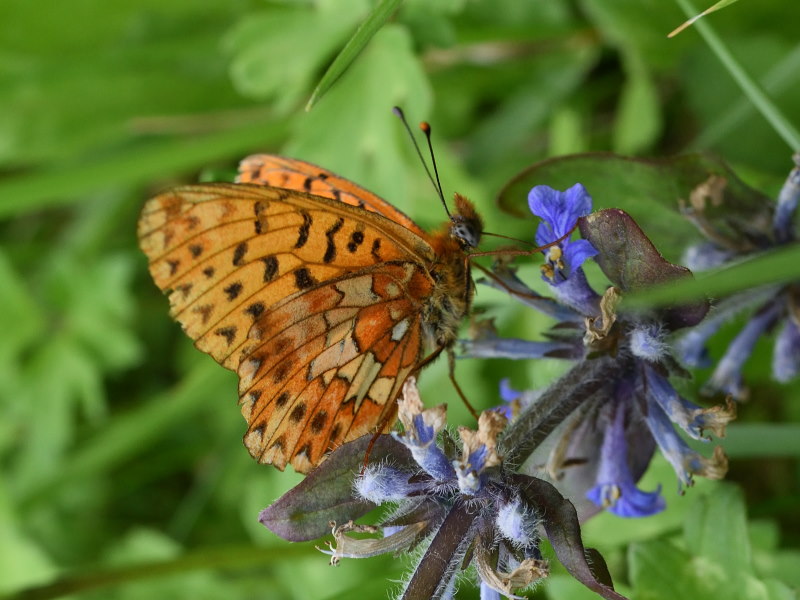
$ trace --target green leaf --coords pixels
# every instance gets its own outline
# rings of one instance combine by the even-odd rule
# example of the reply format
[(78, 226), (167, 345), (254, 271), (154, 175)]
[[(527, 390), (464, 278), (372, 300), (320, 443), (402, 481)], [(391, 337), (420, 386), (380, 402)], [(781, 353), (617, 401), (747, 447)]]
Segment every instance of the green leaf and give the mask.
[(570, 576), (559, 574), (551, 574), (543, 583), (547, 598), (551, 600), (597, 600), (598, 595), (575, 579)]
[(752, 559), (748, 534), (745, 507), (741, 491), (733, 485), (720, 485), (713, 493), (698, 498), (684, 525), (684, 533), (686, 545), (695, 556), (702, 556), (716, 564), (723, 566), (728, 573), (745, 574), (753, 574)]
[(583, 0), (581, 6), (589, 16), (593, 26), (597, 28), (606, 45), (614, 46), (621, 55), (639, 60), (648, 66), (655, 75), (665, 73), (671, 78), (679, 68), (680, 61), (685, 57), (682, 52), (691, 41), (688, 37), (675, 40), (666, 40), (664, 23), (677, 22), (681, 15), (680, 10), (671, 2), (643, 2), (639, 0), (617, 0), (613, 3), (602, 0)]
[(31, 477), (21, 481), (17, 491), (20, 502), (45, 500), (61, 486), (75, 485), (81, 478), (102, 476), (123, 461), (128, 460), (172, 428), (183, 427), (188, 415), (210, 407), (209, 399), (230, 397), (232, 406), (235, 402), (235, 384), (228, 372), (207, 361), (203, 361), (182, 379), (176, 387), (153, 397), (133, 410), (117, 416), (113, 421), (98, 430), (79, 445), (60, 463), (57, 471), (34, 471)]
[[(720, 442), (729, 458), (784, 457), (800, 458), (800, 424), (788, 423), (731, 423), (726, 429), (726, 437)], [(690, 444), (696, 449), (700, 447), (702, 443), (691, 441)]]
[[(286, 561), (295, 561), (316, 551), (310, 548), (301, 546), (274, 548), (264, 548), (256, 546), (231, 546), (227, 547), (207, 547), (166, 560), (137, 560), (134, 564), (100, 569), (94, 568), (69, 574), (50, 583), (24, 589), (13, 596), (14, 600), (44, 600), (53, 599), (80, 592), (129, 584), (140, 584), (149, 580), (157, 580), (181, 574), (186, 575), (195, 572), (202, 577), (216, 569), (248, 569), (255, 566), (270, 565)], [(195, 588), (185, 596), (181, 595), (180, 584), (187, 582), (179, 580), (177, 589), (173, 586), (164, 597), (177, 598), (219, 598), (219, 590), (209, 596), (197, 596), (204, 590)], [(139, 598), (152, 595), (135, 589), (128, 598)], [(154, 537), (149, 542), (143, 539), (139, 544), (147, 543), (151, 550), (158, 542)], [(160, 543), (160, 551), (164, 552), (164, 544)]]
[[(500, 104), (491, 114), (481, 119), (473, 130), (469, 131), (466, 161), (474, 171), (490, 173), (498, 169), (507, 169), (506, 163), (517, 164), (521, 157), (530, 156), (530, 133), (545, 124), (556, 109), (562, 106), (572, 98), (584, 80), (588, 71), (595, 65), (598, 58), (597, 47), (583, 46), (561, 48), (556, 52), (549, 52), (526, 61), (519, 67), (524, 67), (525, 78), (520, 78), (518, 72), (514, 70), (515, 80), (503, 82), (507, 89), (499, 98), (491, 100)], [(459, 76), (463, 78), (477, 78), (479, 82), (486, 75), (465, 70)]]
[(5, 332), (0, 339), (0, 362), (7, 363), (17, 358), (17, 354), (42, 332), (45, 322), (44, 316), (36, 305), (36, 301), (27, 288), (27, 286), (8, 259), (5, 252), (0, 249), (0, 304), (3, 308), (0, 312), (0, 331)]
[(689, 570), (690, 555), (669, 541), (663, 540), (654, 540), (649, 542), (631, 544), (628, 551), (631, 582), (635, 591), (635, 597), (651, 600), (665, 600), (677, 598), (692, 598), (692, 600), (716, 600), (720, 597), (710, 591), (700, 592)]
[(678, 597), (705, 600), (724, 598), (735, 600), (781, 600), (791, 598), (791, 591), (785, 584), (773, 579), (759, 579), (754, 573), (744, 504), (740, 490), (731, 484), (720, 483), (714, 487), (714, 492), (697, 498), (684, 523), (684, 548), (664, 539), (632, 544), (628, 552), (631, 580), (637, 598), (647, 598), (651, 600), (665, 600)]
[(44, 12), (21, 0), (7, 0), (0, 9), (0, 39), (4, 39), (0, 70), (0, 162), (7, 167), (27, 169), (50, 162), (64, 163), (76, 155), (104, 152), (146, 135), (168, 133), (176, 125), (186, 125), (186, 115), (194, 116), (191, 132), (213, 131), (218, 125), (214, 122), (253, 104), (237, 95), (227, 79), (227, 62), (219, 49), (220, 30), (226, 28), (238, 10), (231, 2), (209, 6), (201, 13), (187, 0), (133, 2), (124, 0), (106, 6), (93, 0), (76, 0), (69, 8), (58, 6)]
[(4, 477), (0, 477), (0, 530), (2, 534), (0, 538), (0, 594), (11, 592), (15, 590), (56, 576), (58, 569), (53, 560), (48, 556), (45, 548), (27, 532), (25, 522), (14, 509), (8, 494), (8, 483)]
[(380, 29), (392, 16), (402, 3), (403, 0), (381, 0), (361, 24), (342, 50), (336, 57), (324, 74), (315, 88), (306, 106), (307, 111), (311, 109), (344, 73)]

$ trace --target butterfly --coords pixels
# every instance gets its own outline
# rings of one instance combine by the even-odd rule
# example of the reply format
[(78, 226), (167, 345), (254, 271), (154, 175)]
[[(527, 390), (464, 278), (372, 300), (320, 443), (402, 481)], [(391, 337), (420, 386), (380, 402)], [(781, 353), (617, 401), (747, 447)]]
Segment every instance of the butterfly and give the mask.
[(171, 313), (199, 348), (239, 376), (240, 408), (249, 426), (243, 440), (253, 458), (282, 470), (290, 463), (297, 472), (307, 472), (322, 461), (328, 451), (381, 427), (390, 428), (396, 416), (395, 401), (406, 378), (455, 342), (460, 321), (468, 313), (474, 291), (468, 254), (479, 242), (484, 225), (471, 202), (456, 193), (454, 214), (440, 230), (428, 234), (398, 209), (376, 195), (343, 178), (307, 162), (270, 155), (252, 155), (241, 162), (236, 182), (180, 186), (152, 198), (144, 205), (137, 231), (154, 281), (170, 297)]

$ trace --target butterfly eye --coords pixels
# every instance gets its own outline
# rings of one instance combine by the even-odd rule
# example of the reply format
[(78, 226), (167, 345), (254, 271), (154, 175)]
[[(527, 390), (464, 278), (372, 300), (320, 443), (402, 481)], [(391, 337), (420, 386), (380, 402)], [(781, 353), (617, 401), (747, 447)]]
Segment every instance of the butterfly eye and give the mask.
[(480, 234), (467, 222), (458, 222), (454, 220), (451, 230), (451, 235), (459, 241), (463, 246), (473, 248), (478, 246)]

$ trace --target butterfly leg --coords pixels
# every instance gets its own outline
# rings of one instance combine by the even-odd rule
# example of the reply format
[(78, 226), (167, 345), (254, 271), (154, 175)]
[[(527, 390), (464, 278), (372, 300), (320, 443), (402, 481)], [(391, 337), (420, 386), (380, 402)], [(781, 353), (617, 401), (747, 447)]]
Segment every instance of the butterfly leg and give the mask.
[(446, 349), (448, 357), (448, 375), (457, 393), (473, 417), (477, 420), (479, 416), (477, 412), (468, 400), (455, 379), (455, 355), (451, 347), (440, 346), (417, 365), (410, 375), (416, 375), (422, 368), (426, 366), (434, 360)]
[(479, 417), (477, 412), (468, 400), (459, 385), (455, 377), (455, 355), (452, 348), (447, 348), (448, 364), (448, 371), (449, 377), (456, 391), (471, 414), (477, 421)]
[(390, 428), (390, 424), (393, 423), (397, 416), (398, 406), (397, 401), (395, 398), (392, 402), (392, 407), (380, 421), (375, 432), (372, 436), (364, 454), (364, 458), (359, 475), (363, 476), (367, 468), (371, 452), (380, 435), (388, 432)]

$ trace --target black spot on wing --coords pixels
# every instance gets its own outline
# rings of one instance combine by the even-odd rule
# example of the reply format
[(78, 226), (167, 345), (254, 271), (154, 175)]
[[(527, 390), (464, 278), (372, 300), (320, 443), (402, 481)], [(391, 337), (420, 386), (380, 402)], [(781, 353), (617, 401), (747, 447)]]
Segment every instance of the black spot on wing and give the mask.
[(215, 330), (215, 334), (216, 334), (225, 338), (228, 346), (232, 344), (236, 336), (237, 329), (236, 326), (228, 326), (230, 327), (225, 327)]
[(184, 299), (187, 299), (193, 287), (193, 283), (188, 282), (177, 286), (175, 289), (181, 293)]
[(235, 300), (240, 294), (243, 288), (242, 283), (237, 281), (224, 288), (223, 290), (226, 294), (229, 301)]
[(292, 367), (292, 363), (287, 361), (282, 361), (276, 368), (272, 376), (273, 383), (278, 384), (285, 380), (289, 373)]
[(361, 231), (353, 231), (350, 237), (350, 239), (347, 245), (347, 249), (352, 253), (355, 253), (364, 240), (364, 233)]
[(316, 285), (317, 281), (313, 277), (307, 268), (302, 267), (294, 271), (295, 279), (295, 286), (300, 290), (309, 288)]
[(294, 423), (298, 423), (304, 418), (306, 411), (306, 405), (303, 403), (299, 403), (294, 406), (289, 416), (290, 421)]
[(287, 404), (290, 398), (290, 392), (284, 391), (276, 398), (275, 403), (277, 408), (281, 408)]
[(254, 320), (258, 319), (264, 311), (265, 307), (263, 303), (259, 302), (255, 302), (247, 307), (244, 311), (249, 314), (252, 318)]
[(278, 272), (279, 266), (277, 258), (273, 255), (271, 255), (266, 257), (262, 258), (265, 266), (263, 277), (263, 282), (268, 283), (272, 281)]
[(269, 206), (269, 202), (260, 200), (254, 204), (254, 212), (256, 217), (261, 216), (263, 212), (267, 210)]
[(311, 447), (309, 443), (305, 443), (294, 455), (296, 457), (301, 456), (305, 456), (306, 458), (310, 458), (311, 456)]
[(336, 222), (326, 231), (327, 245), (323, 260), (324, 263), (329, 263), (333, 261), (336, 255), (336, 245), (334, 239), (335, 234), (341, 229), (344, 224), (344, 218), (338, 218)]
[(207, 323), (214, 309), (214, 304), (204, 304), (206, 305), (197, 306), (191, 310), (193, 312), (201, 315), (201, 320), (204, 325)]
[(247, 242), (240, 242), (236, 247), (234, 251), (232, 263), (235, 266), (241, 266), (243, 263), (243, 259), (248, 250), (248, 246)]
[(313, 221), (311, 215), (306, 212), (301, 212), (303, 218), (303, 222), (300, 226), (298, 232), (298, 237), (294, 247), (298, 249), (302, 247), (307, 243), (309, 236), (310, 228)]
[(313, 434), (319, 434), (324, 428), (327, 421), (327, 411), (321, 410), (315, 414), (310, 423), (310, 427)]
[[(281, 436), (270, 445), (270, 450), (274, 450), (282, 454), (284, 449), (285, 441), (283, 436)], [(263, 426), (262, 429), (263, 432)]]

